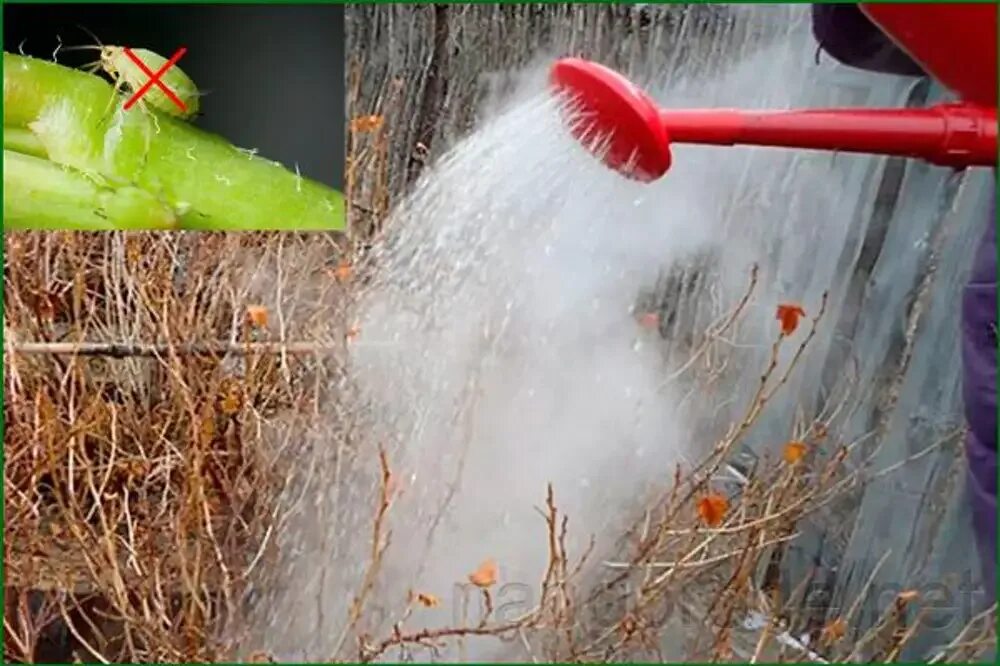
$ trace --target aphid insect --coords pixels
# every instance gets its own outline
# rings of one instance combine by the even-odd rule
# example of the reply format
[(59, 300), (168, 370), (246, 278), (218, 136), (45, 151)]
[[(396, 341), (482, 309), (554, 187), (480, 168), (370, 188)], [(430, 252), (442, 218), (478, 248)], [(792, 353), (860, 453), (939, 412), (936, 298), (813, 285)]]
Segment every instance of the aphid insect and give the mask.
[[(116, 93), (126, 90), (134, 93), (140, 89), (148, 82), (150, 77), (125, 53), (125, 46), (104, 46), (95, 35), (81, 26), (98, 44), (94, 45), (64, 47), (62, 51), (81, 50), (99, 50), (99, 59), (81, 68), (92, 73), (102, 69), (114, 81)], [(189, 119), (198, 114), (200, 93), (196, 84), (175, 64), (167, 70), (158, 80), (165, 85), (183, 102), (186, 108), (182, 109), (155, 84), (149, 88), (138, 102), (140, 106), (153, 108), (161, 112), (184, 119)], [(168, 60), (150, 50), (138, 48), (130, 49), (131, 53), (139, 59), (150, 71), (156, 73)]]

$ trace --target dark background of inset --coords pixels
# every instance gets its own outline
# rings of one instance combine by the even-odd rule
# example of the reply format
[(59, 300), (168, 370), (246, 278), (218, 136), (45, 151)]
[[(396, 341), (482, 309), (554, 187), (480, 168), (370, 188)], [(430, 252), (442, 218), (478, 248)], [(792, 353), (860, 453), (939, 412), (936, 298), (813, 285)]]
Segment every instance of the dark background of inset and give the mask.
[[(168, 59), (181, 45), (189, 48), (178, 64), (206, 95), (200, 99), (202, 115), (194, 121), (198, 127), (222, 135), (239, 147), (259, 149), (260, 155), (280, 162), (293, 171), (297, 164), (302, 175), (339, 189), (343, 188), (345, 141), (344, 10), (342, 5), (125, 5), (121, 4), (23, 5), (4, 3), (4, 51), (18, 53), (19, 45), (24, 54), (50, 60), (60, 38), (65, 46), (93, 44), (93, 39), (79, 25), (93, 32), (104, 44), (149, 49)], [(95, 51), (59, 52), (58, 62), (75, 67), (97, 59)]]

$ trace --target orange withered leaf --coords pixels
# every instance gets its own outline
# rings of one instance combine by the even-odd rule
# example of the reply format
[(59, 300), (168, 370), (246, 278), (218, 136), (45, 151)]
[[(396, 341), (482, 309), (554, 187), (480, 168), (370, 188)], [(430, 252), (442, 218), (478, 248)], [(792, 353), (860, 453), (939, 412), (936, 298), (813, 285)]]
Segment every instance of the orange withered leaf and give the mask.
[(914, 601), (919, 598), (919, 592), (916, 590), (910, 589), (912, 590), (906, 590), (900, 593), (897, 597), (897, 601), (901, 603), (909, 603)]
[(807, 451), (807, 447), (805, 443), (800, 441), (790, 441), (785, 444), (782, 454), (784, 461), (789, 464), (794, 464), (800, 461), (804, 456)]
[(265, 306), (257, 305), (252, 305), (247, 307), (247, 317), (252, 325), (260, 327), (266, 327), (268, 322), (268, 311)]
[(352, 275), (352, 267), (350, 263), (346, 261), (340, 261), (333, 272), (335, 278), (339, 281), (344, 282), (350, 279)]
[(776, 318), (780, 323), (781, 331), (783, 335), (791, 335), (797, 328), (799, 324), (800, 318), (806, 315), (805, 311), (800, 305), (793, 303), (785, 303), (777, 305)]
[(440, 604), (439, 599), (433, 594), (420, 592), (415, 595), (416, 601), (423, 606), (427, 608), (435, 608)]
[(239, 394), (235, 391), (231, 391), (225, 395), (221, 402), (221, 409), (224, 414), (228, 416), (231, 416), (237, 413), (240, 409), (241, 402)]
[(821, 640), (826, 643), (831, 643), (840, 639), (846, 634), (847, 626), (844, 619), (838, 617), (823, 627), (821, 634)]
[(621, 620), (620, 627), (623, 638), (627, 638), (633, 634), (638, 629), (638, 624), (634, 616), (630, 612)]
[(494, 559), (487, 559), (471, 574), (468, 577), (469, 581), (474, 585), (481, 588), (487, 588), (493, 585), (497, 582), (498, 574), (498, 566)]
[(721, 524), (728, 509), (728, 500), (723, 496), (717, 493), (713, 493), (701, 498), (698, 502), (697, 507), (698, 515), (708, 526), (713, 527)]
[(369, 132), (379, 129), (383, 123), (383, 117), (379, 115), (367, 115), (357, 117), (352, 120), (350, 124), (350, 128), (352, 132), (362, 133)]
[(649, 312), (641, 315), (639, 322), (640, 326), (646, 329), (654, 330), (659, 328), (660, 323), (660, 319), (658, 314), (654, 312)]

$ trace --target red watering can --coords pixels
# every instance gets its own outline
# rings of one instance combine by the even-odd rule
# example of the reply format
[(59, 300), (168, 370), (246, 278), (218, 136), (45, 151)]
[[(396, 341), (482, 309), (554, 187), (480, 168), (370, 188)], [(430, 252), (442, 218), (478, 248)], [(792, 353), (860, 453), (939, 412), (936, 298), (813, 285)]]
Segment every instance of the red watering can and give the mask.
[(865, 4), (861, 10), (929, 73), (960, 96), (961, 101), (920, 109), (830, 109), (755, 111), (712, 109), (659, 109), (647, 95), (615, 71), (586, 60), (568, 58), (556, 61), (549, 76), (553, 87), (576, 98), (581, 121), (572, 130), (583, 141), (606, 137), (610, 140), (603, 158), (608, 166), (638, 181), (652, 181), (662, 176), (672, 164), (670, 143), (771, 146), (913, 157), (950, 168), (997, 165), (997, 12), (995, 4)]

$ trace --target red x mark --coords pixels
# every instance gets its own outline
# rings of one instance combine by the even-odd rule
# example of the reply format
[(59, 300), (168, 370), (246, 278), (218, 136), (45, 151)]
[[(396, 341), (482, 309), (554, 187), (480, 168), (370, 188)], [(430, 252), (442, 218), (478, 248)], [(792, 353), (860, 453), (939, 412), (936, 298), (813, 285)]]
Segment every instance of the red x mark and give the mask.
[(159, 70), (154, 73), (126, 46), (123, 52), (150, 78), (125, 104), (123, 109), (127, 110), (132, 106), (155, 84), (183, 111), (186, 110), (186, 105), (160, 80), (161, 76), (181, 58), (187, 51), (186, 47), (180, 47), (177, 51)]

